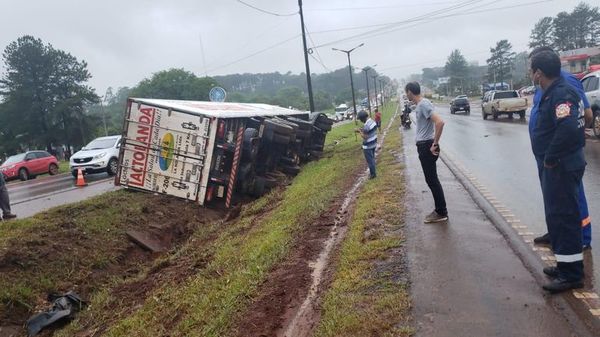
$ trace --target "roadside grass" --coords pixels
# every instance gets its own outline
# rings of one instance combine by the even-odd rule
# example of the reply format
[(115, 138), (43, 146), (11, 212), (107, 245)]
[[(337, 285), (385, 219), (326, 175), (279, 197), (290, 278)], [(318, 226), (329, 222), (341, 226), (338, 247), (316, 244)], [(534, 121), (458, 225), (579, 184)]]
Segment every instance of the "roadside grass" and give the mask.
[[(113, 319), (104, 335), (113, 336), (223, 336), (228, 334), (239, 316), (256, 295), (258, 287), (264, 282), (270, 271), (287, 256), (295, 239), (305, 224), (310, 223), (329, 207), (331, 202), (342, 195), (349, 179), (365, 167), (359, 140), (355, 140), (353, 134), (354, 124), (348, 124), (333, 129), (328, 135), (323, 159), (306, 164), (301, 172), (285, 190), (277, 190), (243, 208), (241, 216), (236, 220), (226, 224), (223, 230), (214, 241), (199, 247), (191, 239), (172, 259), (176, 261), (189, 254), (197, 254), (198, 258), (211, 256), (205, 266), (183, 281), (174, 284), (166, 282), (153, 289), (139, 307)], [(119, 313), (124, 309), (118, 307), (118, 300), (104, 292), (92, 300), (91, 310), (85, 313), (69, 327), (55, 336), (71, 336), (84, 329), (88, 332), (90, 328), (86, 322), (104, 314), (107, 310)], [(383, 114), (383, 122), (389, 120), (396, 107), (389, 104)], [(96, 326), (107, 325), (101, 320), (96, 322)], [(267, 212), (263, 211), (268, 205), (272, 207)], [(277, 199), (273, 193), (281, 193)]]
[(70, 172), (69, 167), (69, 161), (59, 161), (59, 174), (64, 173), (68, 173)]
[(399, 119), (396, 119), (388, 133), (377, 163), (377, 178), (366, 183), (361, 192), (350, 224), (350, 228), (337, 256), (337, 265), (331, 285), (324, 295), (321, 320), (314, 335), (318, 337), (343, 336), (409, 336), (413, 334), (409, 321), (410, 300), (406, 280), (398, 273), (402, 273), (401, 260), (398, 256), (404, 238), (402, 234), (404, 208), (403, 204), (404, 192), (404, 183), (402, 173), (402, 164), (397, 162), (390, 150), (400, 152), (402, 148), (399, 128)]

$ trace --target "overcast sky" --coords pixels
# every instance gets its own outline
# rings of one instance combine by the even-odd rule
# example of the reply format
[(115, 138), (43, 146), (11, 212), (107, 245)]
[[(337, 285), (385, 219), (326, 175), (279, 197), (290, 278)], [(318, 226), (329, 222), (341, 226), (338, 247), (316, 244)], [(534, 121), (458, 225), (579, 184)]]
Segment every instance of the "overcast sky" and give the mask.
[[(183, 68), (197, 74), (210, 76), (249, 72), (288, 72), (299, 73), (304, 71), (299, 15), (275, 16), (248, 7), (236, 0), (174, 0), (170, 1), (132, 0), (83, 1), (79, 0), (0, 0), (0, 46), (2, 50), (11, 42), (24, 35), (32, 35), (87, 62), (93, 76), (90, 83), (102, 96), (107, 87), (133, 86), (154, 72), (170, 68)], [(309, 46), (324, 46), (314, 49), (313, 56), (322, 60), (323, 65), (311, 58), (311, 73), (321, 73), (347, 66), (346, 55), (330, 48), (350, 49), (361, 43), (366, 44), (352, 53), (352, 62), (355, 67), (377, 64), (376, 70), (394, 78), (400, 78), (412, 73), (419, 73), (422, 67), (441, 65), (453, 49), (459, 48), (468, 60), (484, 64), (489, 55), (489, 48), (501, 39), (508, 39), (517, 51), (525, 51), (532, 26), (542, 17), (555, 15), (561, 11), (571, 11), (580, 0), (470, 0), (304, 0), (305, 23), (310, 34)], [(244, 2), (273, 13), (283, 15), (298, 12), (298, 0), (244, 0)], [(382, 28), (378, 35), (368, 35), (345, 41), (333, 42)], [(401, 22), (418, 17), (427, 19), (408, 23)], [(322, 31), (370, 26), (355, 30)], [(397, 23), (393, 26), (380, 26), (389, 23)], [(478, 12), (468, 15), (451, 15)], [(596, 0), (587, 2), (594, 5)]]

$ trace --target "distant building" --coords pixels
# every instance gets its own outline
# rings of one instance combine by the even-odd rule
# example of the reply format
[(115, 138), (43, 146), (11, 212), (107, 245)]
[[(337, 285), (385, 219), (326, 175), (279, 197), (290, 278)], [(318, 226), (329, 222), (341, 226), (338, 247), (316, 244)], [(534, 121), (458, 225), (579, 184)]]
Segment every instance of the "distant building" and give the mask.
[(586, 74), (597, 69), (594, 68), (600, 68), (600, 45), (595, 47), (583, 48), (559, 52), (561, 61), (562, 69), (573, 74), (579, 78), (582, 78)]

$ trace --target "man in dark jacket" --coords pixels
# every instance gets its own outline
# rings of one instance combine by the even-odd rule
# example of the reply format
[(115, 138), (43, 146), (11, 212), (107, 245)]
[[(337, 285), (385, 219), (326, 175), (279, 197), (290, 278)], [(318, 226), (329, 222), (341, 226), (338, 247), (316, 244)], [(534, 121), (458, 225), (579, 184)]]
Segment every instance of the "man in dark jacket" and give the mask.
[(535, 156), (543, 158), (543, 167), (541, 177), (546, 220), (555, 257), (558, 266), (544, 268), (544, 273), (554, 279), (542, 287), (546, 290), (555, 293), (571, 289), (583, 287), (583, 264), (581, 222), (578, 200), (579, 188), (586, 165), (583, 150), (585, 140), (578, 121), (580, 99), (576, 91), (560, 76), (561, 64), (557, 54), (550, 51), (543, 51), (532, 56), (530, 70), (531, 77), (535, 84), (539, 84), (544, 92), (539, 103), (537, 121), (533, 127), (532, 146)]
[(1, 208), (3, 214), (1, 219), (6, 220), (16, 218), (15, 214), (11, 213), (9, 196), (7, 190), (5, 181), (4, 176), (1, 172), (0, 174), (0, 210)]

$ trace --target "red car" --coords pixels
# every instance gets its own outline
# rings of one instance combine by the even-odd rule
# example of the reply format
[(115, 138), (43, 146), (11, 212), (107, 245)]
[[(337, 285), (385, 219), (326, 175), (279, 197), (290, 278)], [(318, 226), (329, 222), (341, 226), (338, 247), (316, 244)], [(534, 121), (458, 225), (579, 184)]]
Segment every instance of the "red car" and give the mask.
[(4, 175), (5, 179), (9, 179), (18, 178), (24, 181), (33, 178), (37, 175), (48, 173), (51, 175), (57, 174), (59, 169), (58, 166), (59, 164), (57, 158), (45, 151), (28, 151), (28, 152), (15, 155), (8, 158), (0, 167), (0, 172)]

